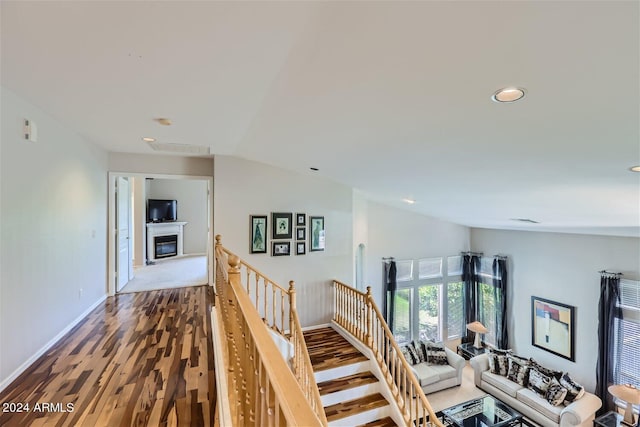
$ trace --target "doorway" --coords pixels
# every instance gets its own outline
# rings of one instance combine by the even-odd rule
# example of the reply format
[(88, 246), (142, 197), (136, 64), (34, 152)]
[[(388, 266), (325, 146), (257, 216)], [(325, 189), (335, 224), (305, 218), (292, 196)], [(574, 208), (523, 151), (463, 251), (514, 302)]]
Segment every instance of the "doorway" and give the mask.
[[(190, 286), (213, 283), (213, 239), (212, 235), (213, 217), (213, 177), (109, 172), (109, 204), (108, 225), (109, 229), (108, 272), (108, 294), (131, 292), (172, 287)], [(149, 223), (147, 216), (147, 203), (149, 199), (165, 199), (177, 202), (177, 217), (163, 223)], [(179, 228), (180, 237), (179, 250), (169, 250), (178, 233)], [(156, 257), (155, 240), (161, 245), (161, 257)], [(157, 239), (156, 234), (166, 234), (171, 237)], [(166, 229), (167, 233), (158, 233), (158, 229)], [(150, 279), (152, 284), (143, 282)]]

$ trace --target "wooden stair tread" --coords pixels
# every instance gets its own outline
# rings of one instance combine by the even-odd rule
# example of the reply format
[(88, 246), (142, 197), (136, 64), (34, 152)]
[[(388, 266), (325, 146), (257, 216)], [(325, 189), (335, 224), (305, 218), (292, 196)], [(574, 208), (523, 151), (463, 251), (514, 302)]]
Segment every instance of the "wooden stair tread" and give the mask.
[(369, 371), (367, 371), (331, 380), (328, 380), (317, 384), (321, 396), (338, 391), (344, 390), (357, 387), (364, 385), (379, 382), (376, 376)]
[(324, 408), (327, 419), (330, 422), (370, 410), (388, 405), (388, 403), (384, 396), (379, 393), (375, 393), (370, 395), (328, 406)]
[(381, 419), (372, 421), (368, 423), (357, 426), (359, 427), (396, 427), (397, 425), (394, 420), (390, 417), (388, 417)]
[(303, 332), (312, 366), (315, 371), (319, 371), (368, 360), (364, 355), (336, 331), (328, 327)]

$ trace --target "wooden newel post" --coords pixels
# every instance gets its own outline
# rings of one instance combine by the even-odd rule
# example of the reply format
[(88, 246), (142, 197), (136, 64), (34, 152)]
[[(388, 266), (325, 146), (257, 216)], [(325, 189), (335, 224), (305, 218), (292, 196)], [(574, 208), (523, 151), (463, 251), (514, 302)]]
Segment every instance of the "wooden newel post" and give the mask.
[(228, 260), (228, 280), (231, 285), (241, 286), (240, 273), (240, 258), (235, 255), (229, 255)]
[(367, 300), (366, 305), (367, 303), (366, 316), (366, 337), (365, 337), (368, 348), (373, 348), (372, 335), (372, 299), (371, 286), (367, 286), (367, 291), (366, 296)]

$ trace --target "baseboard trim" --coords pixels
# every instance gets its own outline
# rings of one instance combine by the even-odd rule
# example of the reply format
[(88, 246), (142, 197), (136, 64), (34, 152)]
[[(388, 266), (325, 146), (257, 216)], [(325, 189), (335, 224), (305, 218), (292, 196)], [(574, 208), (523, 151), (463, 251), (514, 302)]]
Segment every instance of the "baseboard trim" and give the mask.
[(93, 304), (59, 333), (28, 359), (11, 374), (5, 379), (0, 382), (0, 393), (20, 376), (25, 371), (39, 358), (43, 355), (65, 335), (92, 312), (97, 307), (106, 300), (107, 296), (106, 294)]

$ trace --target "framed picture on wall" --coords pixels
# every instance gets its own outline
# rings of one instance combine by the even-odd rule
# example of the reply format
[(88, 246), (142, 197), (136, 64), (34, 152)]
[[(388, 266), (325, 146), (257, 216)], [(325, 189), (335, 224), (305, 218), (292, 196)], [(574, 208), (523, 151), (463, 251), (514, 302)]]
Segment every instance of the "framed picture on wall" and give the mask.
[(250, 215), (250, 253), (267, 253), (267, 215)]
[(306, 239), (306, 228), (304, 227), (297, 227), (296, 230), (296, 240), (301, 241), (307, 240)]
[(296, 226), (306, 226), (306, 214), (302, 213), (296, 213)]
[(575, 361), (575, 307), (538, 297), (531, 296), (531, 305), (532, 345), (540, 348), (571, 361)]
[(290, 255), (291, 243), (288, 241), (284, 242), (276, 241), (272, 241), (272, 256), (288, 256)]
[(292, 223), (293, 217), (292, 213), (272, 213), (272, 239), (291, 239), (293, 231), (293, 225)]
[(323, 216), (310, 216), (309, 219), (310, 248), (310, 252), (315, 251), (324, 251), (325, 247), (325, 224)]
[(296, 242), (296, 255), (304, 255), (306, 252), (306, 242)]

